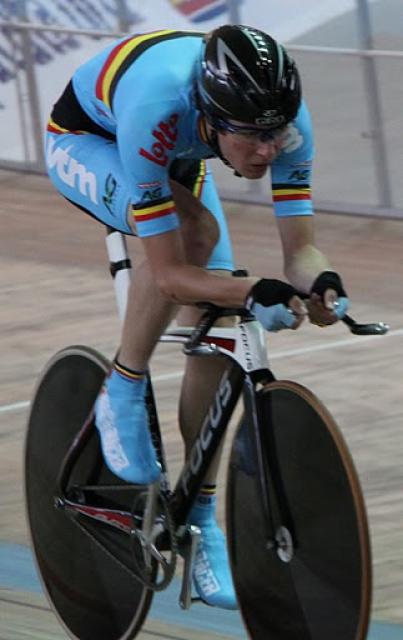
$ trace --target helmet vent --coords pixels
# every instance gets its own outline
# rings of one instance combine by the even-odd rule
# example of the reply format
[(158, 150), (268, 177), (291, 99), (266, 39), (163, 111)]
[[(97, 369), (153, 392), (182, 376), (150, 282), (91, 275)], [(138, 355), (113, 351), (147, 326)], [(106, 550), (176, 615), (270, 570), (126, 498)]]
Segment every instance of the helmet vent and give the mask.
[(259, 93), (263, 94), (264, 92), (253, 77), (244, 66), (239, 59), (221, 38), (217, 38), (217, 59), (219, 68), (227, 74), (230, 75), (230, 70), (228, 64), (228, 60), (232, 62), (235, 67), (235, 71), (241, 72), (254, 86)]

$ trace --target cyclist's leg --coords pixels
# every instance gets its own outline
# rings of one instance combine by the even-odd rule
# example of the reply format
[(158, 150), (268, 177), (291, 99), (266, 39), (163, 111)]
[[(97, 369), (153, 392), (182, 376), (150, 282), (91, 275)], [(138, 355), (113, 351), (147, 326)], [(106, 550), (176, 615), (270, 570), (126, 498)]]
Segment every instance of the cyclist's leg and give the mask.
[[(201, 598), (210, 604), (230, 609), (237, 608), (236, 599), (231, 576), (225, 538), (217, 523), (215, 489), (217, 473), (222, 451), (222, 445), (205, 477), (205, 484), (201, 493), (198, 497), (189, 518), (190, 522), (200, 527), (202, 536), (197, 553), (193, 576), (196, 589)], [(225, 362), (219, 358), (195, 358), (188, 358), (182, 388), (180, 404), (180, 426), (185, 443), (186, 451), (190, 449), (198, 429), (207, 411), (226, 366)], [(202, 184), (196, 182), (196, 187), (193, 191), (200, 199), (202, 203), (215, 217), (220, 233), (218, 241), (209, 259), (208, 268), (224, 277), (232, 275), (233, 265), (231, 245), (226, 221), (211, 173), (206, 172)], [(180, 324), (193, 325), (201, 314), (197, 308), (184, 307), (177, 318)], [(221, 319), (222, 324), (232, 324), (232, 318)]]
[[(192, 445), (201, 421), (204, 417), (225, 368), (225, 364), (221, 358), (188, 358), (187, 360), (180, 404), (180, 422), (187, 453)], [(207, 268), (217, 274), (227, 277), (232, 275), (233, 267), (232, 249), (226, 220), (211, 172), (207, 169), (203, 171), (203, 175), (197, 178), (193, 187), (193, 193), (214, 217), (217, 224), (219, 235), (216, 243), (207, 263)], [(191, 326), (196, 323), (201, 314), (200, 310), (194, 307), (183, 307), (178, 316), (178, 323)], [(215, 482), (219, 460), (219, 456), (217, 456), (206, 477), (206, 482), (210, 484)], [(228, 317), (220, 320), (221, 325), (232, 324), (232, 320)]]
[(62, 195), (76, 205), (103, 223), (127, 234), (132, 234), (127, 218), (127, 212), (130, 201), (129, 193), (118, 156), (117, 147), (114, 142), (93, 134), (75, 134), (71, 133), (57, 134), (48, 132), (46, 142), (46, 161), (48, 174), (53, 184)]
[[(79, 135), (70, 133), (56, 134), (49, 133), (47, 138), (46, 161), (49, 175), (54, 185), (63, 196), (100, 221), (109, 226), (129, 234), (133, 233), (128, 222), (128, 214), (130, 198), (116, 143), (96, 135), (90, 134)], [(96, 424), (100, 433), (102, 448), (106, 463), (113, 472), (124, 480), (141, 483), (150, 483), (158, 478), (160, 471), (148, 428), (148, 422), (145, 404), (145, 387), (146, 383), (144, 372), (138, 375), (126, 370), (121, 370), (116, 363), (96, 404)], [(159, 315), (168, 314), (169, 309), (157, 309)]]
[[(119, 353), (119, 357), (126, 366), (137, 370), (141, 370), (146, 368), (157, 341), (163, 331), (178, 311), (177, 305), (167, 302), (166, 297), (161, 294), (146, 259), (136, 268), (129, 295), (130, 304), (126, 313), (122, 336), (122, 343)], [(186, 256), (189, 263), (199, 266), (205, 266), (218, 239), (218, 228), (212, 215), (189, 191), (176, 181), (171, 179), (171, 187), (175, 204), (181, 223), (181, 231)]]
[[(129, 293), (129, 297), (118, 358), (119, 374), (125, 373), (127, 376), (140, 375), (147, 369), (150, 357), (161, 334), (177, 310), (176, 306), (168, 302), (158, 289), (146, 259), (142, 264), (136, 267)], [(200, 266), (205, 265), (218, 238), (218, 228), (214, 218), (192, 193), (174, 180), (171, 180), (171, 187), (176, 206), (181, 222), (181, 231), (186, 254), (190, 263)]]

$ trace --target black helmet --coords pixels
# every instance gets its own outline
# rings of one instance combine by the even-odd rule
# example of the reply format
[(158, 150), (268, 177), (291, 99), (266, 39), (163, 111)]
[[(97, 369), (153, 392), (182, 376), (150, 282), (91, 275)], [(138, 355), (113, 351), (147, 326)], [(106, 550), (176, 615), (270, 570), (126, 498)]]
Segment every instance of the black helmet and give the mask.
[(296, 117), (301, 99), (300, 79), (295, 63), (282, 46), (267, 34), (257, 29), (240, 25), (225, 25), (206, 35), (204, 49), (198, 66), (197, 91), (200, 108), (215, 128), (220, 128), (218, 121), (232, 119), (270, 129), (284, 126)]

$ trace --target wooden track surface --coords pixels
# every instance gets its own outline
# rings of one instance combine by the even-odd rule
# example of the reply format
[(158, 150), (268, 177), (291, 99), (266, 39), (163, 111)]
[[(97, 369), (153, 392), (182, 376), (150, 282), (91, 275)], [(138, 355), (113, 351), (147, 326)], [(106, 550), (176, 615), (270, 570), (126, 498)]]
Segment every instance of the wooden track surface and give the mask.
[[(403, 278), (403, 223), (323, 214), (317, 214), (317, 241), (336, 269), (341, 271), (353, 303), (351, 314), (361, 321), (383, 320), (391, 325), (388, 337), (362, 338), (352, 336), (342, 324), (330, 329), (320, 329), (306, 325), (297, 332), (285, 332), (269, 337), (272, 366), (277, 378), (292, 379), (311, 388), (327, 406), (340, 426), (353, 454), (362, 483), (370, 519), (374, 566), (374, 598), (373, 615), (375, 619), (403, 623), (403, 410), (402, 402), (403, 306), (402, 286)], [(0, 373), (0, 543), (28, 544), (23, 505), (22, 464), (27, 402), (31, 397), (37, 376), (51, 355), (68, 344), (87, 344), (112, 358), (118, 344), (119, 330), (112, 285), (108, 273), (103, 227), (58, 197), (46, 178), (3, 172), (0, 176), (1, 199), (0, 268), (0, 324), (1, 346)], [(281, 251), (277, 231), (269, 208), (226, 203), (238, 266), (245, 266), (254, 274), (281, 277)], [(64, 638), (63, 633), (40, 597), (3, 590), (0, 600), (0, 638)], [(176, 401), (183, 358), (175, 346), (165, 345), (158, 348), (152, 369), (157, 379), (157, 393), (173, 480), (181, 462), (182, 454), (176, 423)], [(201, 638), (204, 634), (176, 629), (171, 633), (164, 627), (149, 623), (139, 637), (143, 640), (158, 638)], [(140, 242), (134, 239), (129, 244), (135, 264), (141, 255)], [(225, 474), (223, 463), (219, 493), (221, 519)]]

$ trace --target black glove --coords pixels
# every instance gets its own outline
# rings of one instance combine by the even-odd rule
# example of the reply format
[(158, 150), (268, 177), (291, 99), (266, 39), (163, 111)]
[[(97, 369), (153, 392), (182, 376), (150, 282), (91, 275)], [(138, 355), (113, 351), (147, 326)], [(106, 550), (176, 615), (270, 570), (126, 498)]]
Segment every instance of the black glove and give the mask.
[[(324, 271), (317, 277), (312, 286), (311, 293), (315, 293), (321, 297), (322, 302), (326, 290), (333, 289), (336, 293), (338, 297), (334, 304), (334, 308), (333, 310), (337, 317), (339, 319), (343, 318), (347, 312), (350, 305), (348, 297), (345, 291), (340, 277), (336, 272), (330, 271)], [(317, 324), (319, 323), (315, 322), (313, 323)]]
[(276, 279), (261, 279), (252, 287), (247, 296), (245, 306), (249, 311), (255, 303), (267, 307), (278, 304), (283, 304), (287, 306), (290, 300), (294, 295), (298, 295), (298, 292), (289, 284)]
[(315, 293), (319, 295), (323, 299), (324, 294), (326, 290), (331, 289), (335, 290), (339, 298), (343, 297), (347, 298), (347, 295), (344, 289), (343, 284), (340, 277), (336, 272), (332, 271), (323, 271), (315, 280), (312, 286), (310, 294)]

